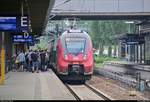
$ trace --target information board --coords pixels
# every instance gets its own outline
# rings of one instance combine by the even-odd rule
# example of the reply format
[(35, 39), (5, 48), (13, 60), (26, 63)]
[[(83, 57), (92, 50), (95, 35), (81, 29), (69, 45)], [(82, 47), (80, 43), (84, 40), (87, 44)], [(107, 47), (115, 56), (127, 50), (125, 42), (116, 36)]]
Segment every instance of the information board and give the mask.
[(0, 31), (6, 31), (21, 32), (28, 32), (29, 28), (29, 23), (28, 16), (17, 16), (15, 17), (0, 17)]
[(0, 31), (10, 31), (8, 30), (12, 31), (15, 31), (17, 28), (17, 18), (15, 17), (0, 17)]
[(33, 41), (33, 36), (31, 35), (26, 36), (22, 35), (13, 35), (13, 42), (16, 43), (32, 43)]

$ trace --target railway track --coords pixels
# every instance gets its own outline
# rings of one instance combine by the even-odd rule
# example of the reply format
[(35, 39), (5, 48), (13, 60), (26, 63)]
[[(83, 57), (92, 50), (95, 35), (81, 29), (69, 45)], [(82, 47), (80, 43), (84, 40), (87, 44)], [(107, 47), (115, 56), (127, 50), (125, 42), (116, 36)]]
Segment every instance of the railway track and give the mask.
[(77, 100), (112, 100), (110, 97), (105, 94), (101, 92), (95, 88), (88, 84), (78, 85), (74, 85), (66, 84), (66, 86), (69, 90), (74, 96)]
[(118, 80), (132, 86), (136, 86), (136, 79), (131, 77), (132, 76), (126, 76), (128, 75), (117, 73), (119, 72), (114, 72), (109, 70), (103, 69), (99, 69), (101, 70), (94, 70), (94, 73), (97, 75), (101, 75), (105, 77), (108, 77), (112, 79)]
[(136, 73), (140, 73), (140, 75), (141, 79), (146, 80), (150, 80), (150, 74), (149, 76), (150, 72), (150, 66), (146, 65), (148, 66), (144, 65), (140, 65), (133, 63), (134, 64), (128, 63), (130, 64), (122, 63), (116, 63), (112, 62), (114, 63), (107, 63), (104, 65), (104, 69), (105, 69), (116, 72), (120, 72), (126, 74), (132, 75), (136, 76)]
[[(133, 64), (124, 64), (114, 63), (116, 64), (112, 63), (108, 63), (110, 64), (106, 64), (105, 63), (104, 68), (98, 69), (94, 69), (94, 73), (97, 74), (99, 74), (103, 76), (108, 77), (113, 79), (118, 80), (127, 84), (134, 87), (139, 87), (141, 81), (142, 83), (143, 81), (146, 90), (150, 90), (150, 66), (145, 66)], [(139, 78), (139, 82), (138, 80)]]

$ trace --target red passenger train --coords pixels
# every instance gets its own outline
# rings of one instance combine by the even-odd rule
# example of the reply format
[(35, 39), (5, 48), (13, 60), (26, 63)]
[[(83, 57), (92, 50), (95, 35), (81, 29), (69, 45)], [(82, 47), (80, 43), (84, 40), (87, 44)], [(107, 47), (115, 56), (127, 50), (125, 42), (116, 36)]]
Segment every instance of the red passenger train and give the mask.
[(62, 35), (58, 38), (57, 47), (57, 52), (56, 71), (58, 75), (59, 75), (61, 79), (66, 80), (83, 80), (81, 81), (89, 80), (91, 77), (93, 73), (94, 62), (93, 57), (93, 51), (92, 42), (90, 37), (85, 31), (79, 30), (69, 30), (62, 33)]

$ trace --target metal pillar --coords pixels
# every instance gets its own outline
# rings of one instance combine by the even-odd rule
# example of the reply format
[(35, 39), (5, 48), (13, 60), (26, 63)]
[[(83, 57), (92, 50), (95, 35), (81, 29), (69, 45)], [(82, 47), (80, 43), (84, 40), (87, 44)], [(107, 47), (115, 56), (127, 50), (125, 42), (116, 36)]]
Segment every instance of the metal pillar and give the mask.
[(141, 44), (139, 44), (139, 63), (141, 63)]
[(145, 62), (145, 55), (146, 57), (145, 53), (146, 49), (145, 51), (145, 44), (144, 42), (144, 46), (143, 50), (144, 49), (143, 53), (144, 55), (144, 59), (143, 57), (144, 60), (144, 64)]
[(136, 45), (134, 45), (134, 57), (133, 61), (135, 62), (136, 52)]
[(138, 52), (139, 55), (139, 61), (137, 62), (141, 63), (141, 44), (137, 45), (140, 47), (138, 47), (139, 53)]
[(128, 61), (131, 61), (131, 45), (128, 45)]
[(57, 53), (57, 49), (56, 51), (57, 47), (57, 43), (59, 30), (59, 25), (57, 23), (55, 26), (55, 32), (54, 39), (54, 43), (53, 56), (53, 62), (56, 63)]
[(22, 1), (21, 4), (21, 16), (24, 16), (24, 1)]
[(118, 40), (118, 57), (121, 58), (122, 58), (122, 50), (121, 50), (123, 45), (122, 44), (120, 40)]
[(142, 63), (142, 55), (143, 53), (142, 48), (142, 44), (140, 44), (140, 63)]
[(128, 45), (126, 43), (125, 48), (125, 55), (127, 62), (128, 60)]
[(5, 39), (5, 34), (6, 33), (2, 32), (2, 43), (1, 56), (1, 71), (0, 84), (4, 84), (5, 80), (5, 47), (4, 43)]
[(138, 49), (138, 45), (136, 45), (137, 54), (136, 52), (137, 56), (136, 55), (137, 58), (137, 64), (138, 62), (138, 51), (139, 53)]

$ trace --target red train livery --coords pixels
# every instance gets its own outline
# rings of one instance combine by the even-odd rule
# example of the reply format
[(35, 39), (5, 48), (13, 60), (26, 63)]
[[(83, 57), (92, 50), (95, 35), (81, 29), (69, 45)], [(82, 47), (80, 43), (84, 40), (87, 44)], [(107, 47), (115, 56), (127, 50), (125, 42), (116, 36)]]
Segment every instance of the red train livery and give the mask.
[(62, 78), (64, 80), (85, 80), (83, 81), (90, 79), (93, 73), (94, 60), (93, 59), (93, 51), (92, 42), (90, 37), (85, 31), (77, 30), (69, 30), (62, 33), (62, 35), (58, 38), (57, 47), (57, 53), (56, 70), (58, 75), (62, 77), (59, 78)]

